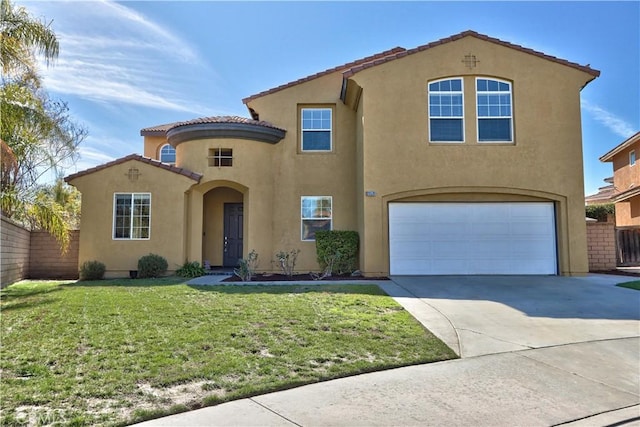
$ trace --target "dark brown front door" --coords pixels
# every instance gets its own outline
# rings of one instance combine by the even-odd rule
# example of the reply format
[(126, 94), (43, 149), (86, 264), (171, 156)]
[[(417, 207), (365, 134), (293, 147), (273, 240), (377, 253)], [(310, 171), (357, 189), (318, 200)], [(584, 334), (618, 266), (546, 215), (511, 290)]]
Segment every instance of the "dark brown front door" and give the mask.
[(243, 203), (224, 203), (224, 231), (223, 264), (226, 267), (236, 267), (238, 264), (238, 260), (242, 258), (243, 248)]

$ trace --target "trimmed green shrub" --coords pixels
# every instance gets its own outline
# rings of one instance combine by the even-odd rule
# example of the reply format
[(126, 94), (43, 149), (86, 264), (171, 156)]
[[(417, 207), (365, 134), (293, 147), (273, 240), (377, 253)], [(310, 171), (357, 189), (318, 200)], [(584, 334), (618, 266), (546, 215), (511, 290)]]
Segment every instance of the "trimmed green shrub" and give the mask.
[(154, 278), (162, 276), (167, 271), (168, 265), (166, 259), (159, 255), (154, 254), (150, 254), (140, 258), (138, 262), (138, 278)]
[(585, 215), (590, 218), (596, 219), (600, 222), (607, 222), (607, 215), (615, 215), (615, 206), (612, 202), (607, 204), (599, 204), (589, 205), (585, 206)]
[(79, 276), (80, 280), (101, 280), (104, 276), (106, 269), (106, 265), (98, 261), (85, 261), (82, 265), (79, 271)]
[(330, 262), (333, 262), (333, 271), (337, 274), (342, 274), (351, 273), (357, 269), (358, 263), (359, 234), (355, 231), (333, 230), (322, 230), (315, 233), (317, 257), (317, 261), (324, 272)]
[(176, 270), (176, 274), (181, 277), (189, 278), (193, 278), (202, 276), (206, 274), (205, 268), (199, 264), (196, 260), (192, 262), (185, 262), (181, 267)]

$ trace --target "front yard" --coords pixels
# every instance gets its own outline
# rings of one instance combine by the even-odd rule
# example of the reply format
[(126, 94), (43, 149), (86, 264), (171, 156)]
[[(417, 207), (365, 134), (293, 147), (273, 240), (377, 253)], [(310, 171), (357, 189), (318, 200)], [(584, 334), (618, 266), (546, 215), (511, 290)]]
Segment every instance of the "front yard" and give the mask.
[(208, 286), (187, 286), (178, 278), (67, 283), (61, 282), (21, 282), (1, 291), (0, 417), (2, 425), (105, 425), (124, 424), (244, 397), (329, 379), (382, 369), (454, 358), (455, 354), (374, 285)]

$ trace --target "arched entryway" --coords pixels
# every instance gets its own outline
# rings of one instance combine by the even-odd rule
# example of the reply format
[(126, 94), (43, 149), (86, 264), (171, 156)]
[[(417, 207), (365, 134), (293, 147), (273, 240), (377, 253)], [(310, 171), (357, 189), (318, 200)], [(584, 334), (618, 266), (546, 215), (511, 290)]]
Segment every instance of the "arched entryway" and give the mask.
[(210, 189), (203, 197), (203, 219), (202, 258), (204, 263), (208, 263), (213, 267), (237, 267), (239, 259), (243, 257), (244, 233), (244, 194), (232, 188), (223, 186)]

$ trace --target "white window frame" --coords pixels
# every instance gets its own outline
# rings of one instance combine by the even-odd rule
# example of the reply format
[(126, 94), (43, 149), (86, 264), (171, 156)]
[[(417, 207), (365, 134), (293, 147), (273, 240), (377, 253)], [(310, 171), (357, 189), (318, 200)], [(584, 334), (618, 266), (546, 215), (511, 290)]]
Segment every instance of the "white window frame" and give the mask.
[[(333, 109), (330, 107), (304, 107), (300, 109), (300, 148), (301, 152), (310, 153), (325, 153), (333, 151)], [(304, 111), (328, 111), (330, 115), (330, 125), (329, 129), (323, 128), (316, 129), (312, 128), (307, 129), (304, 125)], [(329, 148), (325, 150), (313, 150), (304, 148), (304, 136), (305, 132), (326, 132), (329, 131)]]
[(629, 153), (629, 164), (630, 166), (634, 166), (636, 163), (636, 155), (635, 150), (631, 150)]
[[(233, 148), (226, 148), (218, 147), (216, 148), (209, 148), (208, 163), (209, 167), (215, 167), (219, 168), (226, 167), (233, 167)], [(230, 154), (223, 154), (223, 152), (227, 152)], [(226, 160), (230, 164), (222, 164), (227, 163)], [(215, 163), (219, 163), (216, 165)]]
[[(151, 209), (152, 197), (150, 192), (115, 192), (113, 198), (112, 221), (112, 239), (120, 241), (139, 240), (150, 240), (151, 236)], [(135, 196), (147, 196), (149, 209), (148, 220), (148, 237), (139, 237), (138, 238), (132, 237), (134, 233), (133, 208)], [(131, 204), (131, 214), (129, 228), (129, 237), (116, 237), (116, 225), (117, 203), (117, 197), (126, 195), (130, 196)]]
[[(311, 239), (305, 239), (305, 221), (316, 221), (329, 220), (329, 230), (333, 230), (333, 200), (332, 196), (301, 196), (300, 202), (301, 228), (301, 241), (315, 241), (315, 238)], [(322, 216), (305, 216), (305, 212), (304, 205), (305, 199), (317, 199), (315, 200), (323, 199), (328, 200), (330, 204), (329, 208), (330, 210), (330, 217)]]
[(163, 151), (168, 147), (173, 150), (174, 159), (176, 155), (176, 151), (174, 147), (169, 144), (165, 144), (160, 148), (159, 155), (159, 160), (163, 163), (171, 165), (175, 165), (176, 162), (167, 162), (163, 160)]
[[(449, 77), (435, 80), (427, 82), (427, 106), (429, 130), (429, 143), (446, 144), (461, 144), (465, 143), (465, 114), (464, 77)], [(444, 95), (442, 94), (451, 95), (460, 95), (462, 100), (462, 116), (431, 116), (431, 95)], [(462, 124), (462, 140), (457, 141), (432, 140), (432, 131), (431, 120), (433, 119), (452, 119), (461, 120)], [(461, 84), (461, 91), (430, 91), (429, 87), (431, 84), (446, 81), (452, 81), (457, 79)]]
[[(476, 77), (475, 84), (476, 121), (476, 133), (478, 144), (513, 144), (514, 140), (513, 100), (513, 86), (512, 82), (491, 77)], [(478, 98), (479, 94), (488, 95), (503, 95), (507, 93), (503, 91), (480, 91), (477, 89), (478, 85), (478, 80), (487, 80), (507, 84), (509, 87), (508, 96), (509, 94), (509, 101), (510, 115), (506, 116), (480, 116), (479, 109)], [(480, 120), (484, 119), (509, 119), (510, 133), (510, 140), (480, 140)]]

